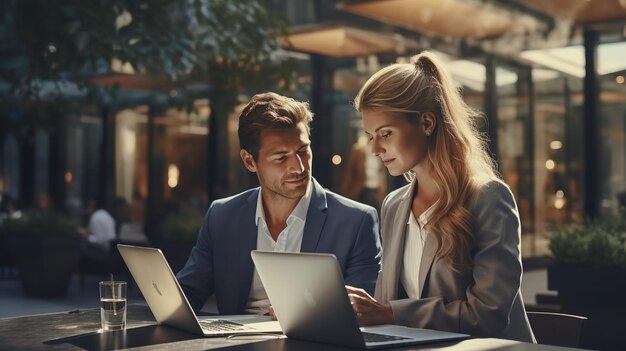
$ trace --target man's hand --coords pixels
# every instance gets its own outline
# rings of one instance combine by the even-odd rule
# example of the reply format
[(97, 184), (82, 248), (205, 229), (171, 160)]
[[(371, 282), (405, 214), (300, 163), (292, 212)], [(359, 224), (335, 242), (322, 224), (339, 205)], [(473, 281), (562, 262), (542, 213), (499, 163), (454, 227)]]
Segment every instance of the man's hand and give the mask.
[(268, 313), (270, 317), (271, 315), (272, 320), (276, 321), (277, 319), (274, 311), (273, 306), (269, 306), (269, 311)]
[(377, 301), (362, 289), (349, 286), (346, 287), (347, 292), (358, 321), (360, 325), (368, 325), (393, 324), (394, 320), (392, 308), (389, 304), (382, 304)]

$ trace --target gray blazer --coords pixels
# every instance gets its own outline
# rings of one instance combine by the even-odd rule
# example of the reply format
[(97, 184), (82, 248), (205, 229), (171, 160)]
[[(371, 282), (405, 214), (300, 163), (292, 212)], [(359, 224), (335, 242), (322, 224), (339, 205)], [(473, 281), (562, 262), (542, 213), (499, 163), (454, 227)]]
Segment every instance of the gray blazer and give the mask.
[(378, 301), (391, 304), (396, 324), (415, 327), (466, 333), (476, 337), (495, 337), (530, 342), (535, 340), (525, 312), (520, 289), (522, 270), (520, 247), (520, 222), (516, 204), (509, 187), (499, 181), (488, 182), (477, 194), (470, 209), (473, 215), (474, 240), (472, 248), (473, 268), (455, 272), (445, 262), (434, 258), (438, 243), (433, 235), (428, 235), (425, 244), (419, 273), (420, 299), (408, 298), (400, 281), (400, 272), (402, 267), (407, 220), (411, 205), (413, 191), (416, 181), (389, 194), (383, 203), (381, 213), (382, 242), (383, 250), (382, 268), (378, 275), (375, 296)]

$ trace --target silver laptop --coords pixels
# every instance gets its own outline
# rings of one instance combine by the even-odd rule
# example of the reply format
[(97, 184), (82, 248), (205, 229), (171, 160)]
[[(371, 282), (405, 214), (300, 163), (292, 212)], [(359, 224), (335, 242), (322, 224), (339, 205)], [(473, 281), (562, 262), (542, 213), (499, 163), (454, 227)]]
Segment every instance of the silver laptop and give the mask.
[(324, 254), (268, 252), (254, 250), (251, 254), (258, 273), (286, 337), (343, 346), (368, 349), (459, 340), (466, 338), (470, 335), (424, 329), (419, 329), (393, 325), (384, 325), (360, 328), (348, 297), (339, 264), (334, 255)]
[(119, 251), (155, 318), (160, 324), (190, 332), (199, 335), (210, 337), (219, 337), (240, 334), (273, 333), (282, 333), (279, 323), (271, 320), (270, 316), (252, 315), (197, 317), (190, 305), (163, 254), (159, 249), (118, 244)]

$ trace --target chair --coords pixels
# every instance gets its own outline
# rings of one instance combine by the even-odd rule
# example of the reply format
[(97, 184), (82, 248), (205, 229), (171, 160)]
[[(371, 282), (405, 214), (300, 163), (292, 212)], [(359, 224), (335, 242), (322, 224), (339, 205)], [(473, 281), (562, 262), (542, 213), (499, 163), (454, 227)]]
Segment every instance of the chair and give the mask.
[(527, 312), (528, 319), (536, 339), (539, 344), (543, 344), (567, 347), (580, 347), (581, 335), (583, 325), (587, 318), (582, 316), (567, 314), (547, 312)]
[(89, 257), (81, 257), (79, 263), (78, 271), (79, 275), (79, 281), (81, 288), (84, 287), (85, 276), (90, 275), (98, 275), (104, 280), (110, 279), (110, 275), (113, 274), (117, 277), (124, 275), (130, 276), (129, 275), (116, 246), (121, 241), (115, 240), (110, 241), (110, 248), (109, 252), (105, 257), (96, 260)]

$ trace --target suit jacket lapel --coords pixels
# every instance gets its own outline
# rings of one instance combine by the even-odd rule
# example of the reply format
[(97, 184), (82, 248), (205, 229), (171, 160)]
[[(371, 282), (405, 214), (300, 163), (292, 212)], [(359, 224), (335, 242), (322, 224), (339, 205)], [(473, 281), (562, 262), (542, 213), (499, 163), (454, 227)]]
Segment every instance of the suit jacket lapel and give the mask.
[(240, 216), (242, 225), (238, 233), (232, 238), (237, 241), (236, 245), (240, 248), (238, 258), (238, 268), (235, 272), (239, 277), (239, 293), (233, 296), (239, 296), (237, 301), (238, 305), (237, 311), (244, 311), (250, 292), (254, 269), (254, 265), (249, 252), (256, 249), (257, 245), (257, 227), (255, 223), (256, 209), (257, 200), (259, 195), (258, 189), (248, 197), (246, 205), (242, 209)]
[[(383, 269), (389, 269), (391, 273), (387, 275), (388, 281), (382, 284), (389, 289), (387, 294), (383, 294), (383, 301), (393, 300), (398, 298), (398, 289), (400, 282), (400, 274), (403, 263), (407, 221), (412, 202), (412, 196), (416, 181), (413, 181), (403, 196), (395, 214), (392, 218), (393, 222), (391, 225), (392, 231), (390, 235), (383, 244), (383, 254), (384, 260), (383, 265)], [(384, 254), (393, 252), (398, 253), (393, 256)]]
[(312, 190), (311, 199), (307, 213), (303, 234), (301, 248), (301, 252), (316, 252), (321, 233), (327, 214), (325, 213), (327, 205), (326, 193), (319, 183), (313, 178), (311, 182)]
[(435, 255), (438, 245), (436, 238), (432, 234), (428, 234), (426, 238), (420, 263), (419, 278), (419, 287), (420, 295), (423, 296), (425, 282), (433, 263)]

